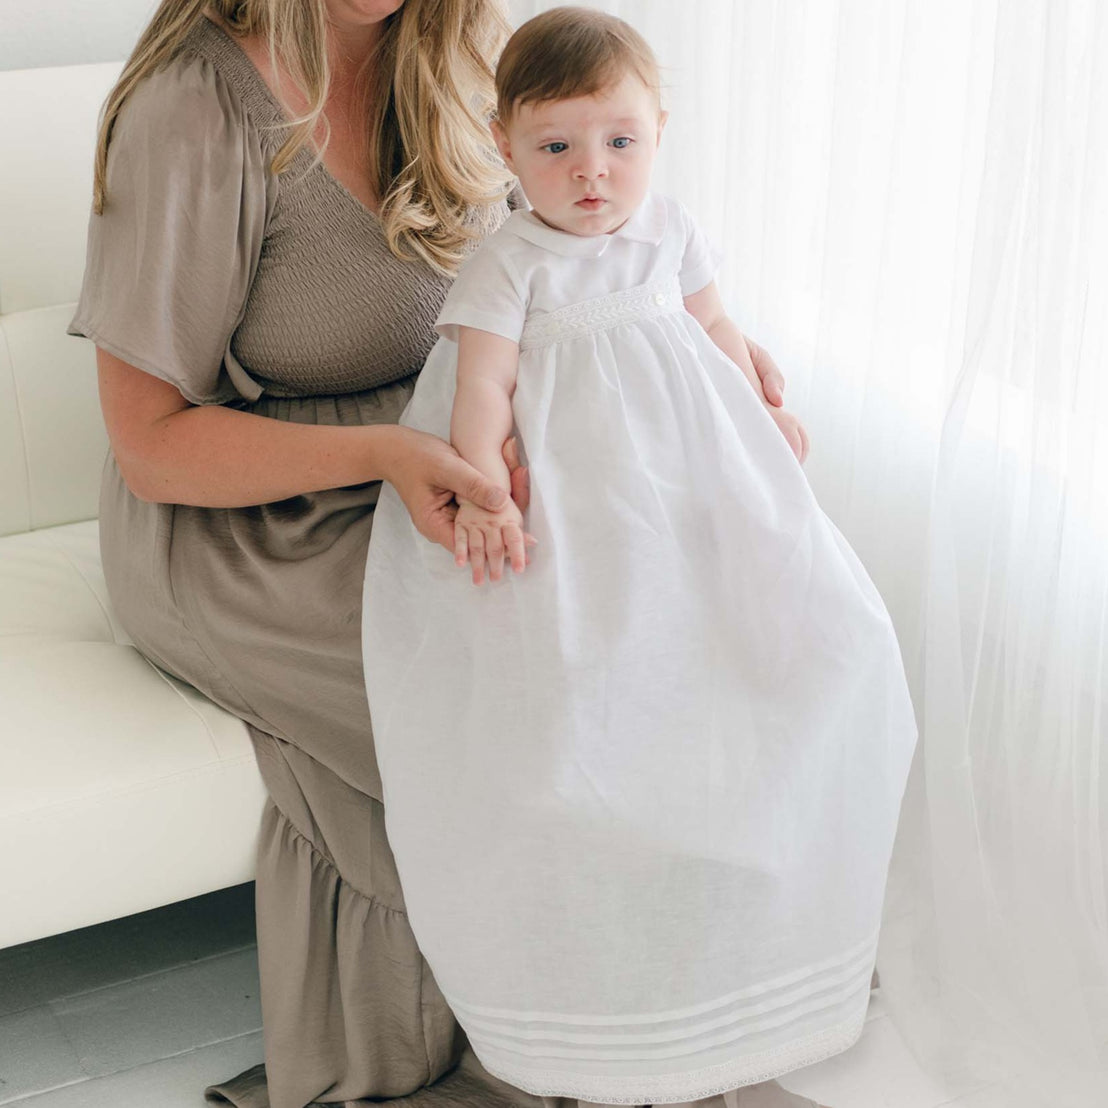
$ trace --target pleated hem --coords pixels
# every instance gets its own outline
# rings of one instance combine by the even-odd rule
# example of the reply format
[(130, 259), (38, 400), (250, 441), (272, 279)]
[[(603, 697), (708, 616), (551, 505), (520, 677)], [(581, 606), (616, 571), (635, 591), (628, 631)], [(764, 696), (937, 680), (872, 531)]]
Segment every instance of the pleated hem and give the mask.
[(787, 1045), (698, 1071), (640, 1077), (617, 1078), (517, 1070), (482, 1058), (483, 1067), (491, 1074), (537, 1096), (571, 1098), (609, 1105), (684, 1104), (719, 1095), (741, 1087), (772, 1080), (792, 1071), (827, 1059), (851, 1047), (860, 1038), (865, 1022), (865, 1008), (860, 1014), (833, 1027)]

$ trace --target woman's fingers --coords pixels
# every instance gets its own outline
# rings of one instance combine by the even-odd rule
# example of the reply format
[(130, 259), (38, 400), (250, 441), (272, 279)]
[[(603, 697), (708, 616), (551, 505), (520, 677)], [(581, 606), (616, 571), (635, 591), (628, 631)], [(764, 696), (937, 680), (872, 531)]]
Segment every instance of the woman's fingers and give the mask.
[(512, 499), (521, 512), (525, 511), (529, 504), (530, 485), (528, 468), (520, 463), (518, 439), (515, 435), (505, 441), (502, 450), (502, 455), (509, 471)]
[(783, 407), (783, 392), (785, 385), (784, 378), (771, 356), (762, 348), (748, 337), (744, 337), (751, 356), (752, 362), (762, 384), (762, 389), (767, 401), (775, 407)]
[(510, 470), (509, 476), (511, 487), (511, 497), (521, 512), (526, 511), (529, 505), (530, 497), (530, 485), (529, 468), (522, 466)]
[(769, 370), (762, 379), (763, 391), (768, 401), (778, 407), (783, 406), (783, 399), (784, 379), (782, 374), (775, 368)]
[(452, 489), (459, 499), (466, 499), (487, 510), (498, 511), (506, 502), (509, 496), (504, 490), (490, 481), (479, 471), (459, 457), (456, 462), (465, 469), (459, 475), (458, 484)]
[(802, 462), (803, 450), (803, 441), (800, 429), (798, 424), (794, 422), (785, 429), (785, 436), (790, 448), (799, 463)]
[[(421, 534), (431, 541), (443, 546), (447, 551), (453, 552), (455, 548), (455, 534), (454, 517), (457, 509), (452, 503), (433, 503), (426, 513), (413, 513), (412, 518)], [(422, 515), (422, 524), (416, 519), (417, 515)]]
[(481, 508), (493, 511), (499, 510), (507, 501), (508, 493), (487, 478), (477, 469), (466, 461), (447, 443), (439, 438), (434, 457), (434, 468), (425, 478), (434, 488), (443, 490), (459, 500), (468, 500)]

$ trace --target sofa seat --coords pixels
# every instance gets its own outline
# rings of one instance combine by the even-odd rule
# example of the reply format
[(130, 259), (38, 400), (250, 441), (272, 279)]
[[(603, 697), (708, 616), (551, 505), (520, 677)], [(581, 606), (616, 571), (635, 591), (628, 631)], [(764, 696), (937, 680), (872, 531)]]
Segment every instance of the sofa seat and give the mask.
[(113, 615), (100, 566), (97, 523), (93, 520), (0, 537), (0, 844), (0, 887), (5, 909), (0, 915), (0, 947), (128, 914), (251, 879), (254, 868), (253, 849), (264, 793), (244, 724), (151, 664), (135, 649)]

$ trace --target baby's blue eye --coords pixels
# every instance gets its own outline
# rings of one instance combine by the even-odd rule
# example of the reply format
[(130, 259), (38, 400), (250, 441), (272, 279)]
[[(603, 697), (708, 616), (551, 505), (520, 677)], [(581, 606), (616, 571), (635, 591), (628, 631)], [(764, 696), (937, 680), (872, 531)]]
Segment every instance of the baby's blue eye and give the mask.
[(560, 153), (568, 148), (568, 144), (560, 141), (549, 143), (541, 148), (555, 154)]
[(619, 150), (625, 148), (631, 144), (633, 140), (629, 137), (625, 136), (621, 136), (612, 140), (612, 145)]

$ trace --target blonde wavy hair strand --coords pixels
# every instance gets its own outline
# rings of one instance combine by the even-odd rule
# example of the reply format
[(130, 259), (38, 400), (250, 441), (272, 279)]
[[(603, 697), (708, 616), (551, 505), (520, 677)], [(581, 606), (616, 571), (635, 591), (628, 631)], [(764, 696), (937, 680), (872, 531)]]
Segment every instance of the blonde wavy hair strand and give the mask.
[[(421, 259), (441, 273), (452, 275), (474, 241), (495, 226), (495, 205), (509, 193), (513, 180), (497, 156), (486, 124), (494, 109), (493, 64), (510, 31), (500, 0), (410, 0), (385, 20), (378, 46), (365, 63), (365, 91), (371, 107), (369, 122), (370, 176), (380, 200), (380, 220), (389, 249), (406, 260)], [(329, 135), (324, 112), (331, 80), (325, 0), (162, 0), (104, 104), (95, 157), (93, 211), (100, 214), (106, 202), (107, 157), (115, 124), (126, 99), (143, 79), (169, 63), (179, 52), (191, 28), (210, 10), (235, 36), (263, 35), (276, 71), (287, 70), (309, 107), (288, 120), (288, 134), (269, 166), (275, 175), (286, 171), (322, 125), (323, 137), (315, 156), (320, 160)]]

